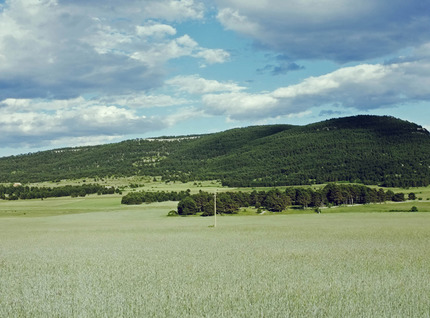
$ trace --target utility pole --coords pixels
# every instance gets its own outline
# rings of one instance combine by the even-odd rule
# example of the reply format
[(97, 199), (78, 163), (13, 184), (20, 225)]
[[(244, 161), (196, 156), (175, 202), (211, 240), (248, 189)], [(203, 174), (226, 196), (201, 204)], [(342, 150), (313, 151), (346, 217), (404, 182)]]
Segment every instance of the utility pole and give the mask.
[(215, 189), (214, 198), (214, 226), (215, 228), (217, 224), (216, 217), (216, 213), (217, 215), (216, 210), (216, 191)]

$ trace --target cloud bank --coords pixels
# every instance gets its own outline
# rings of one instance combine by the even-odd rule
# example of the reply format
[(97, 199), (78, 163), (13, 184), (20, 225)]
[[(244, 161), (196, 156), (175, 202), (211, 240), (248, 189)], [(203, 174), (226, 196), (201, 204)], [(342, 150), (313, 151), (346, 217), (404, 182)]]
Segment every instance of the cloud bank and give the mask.
[(417, 0), (406, 1), (402, 0), (364, 0), (360, 1), (346, 0), (322, 0), (318, 1), (284, 0), (251, 1), (237, 0), (216, 0), (219, 6), (218, 20), (228, 29), (235, 31), (254, 39), (258, 45), (284, 53), (292, 59), (321, 59), (334, 60), (339, 62), (358, 61), (382, 56), (396, 52), (406, 47), (419, 45), (430, 41), (430, 33), (425, 30), (430, 30), (430, 6), (425, 1)]
[(203, 19), (205, 9), (202, 3), (192, 0), (98, 1), (60, 0), (9, 0), (0, 6), (0, 141), (3, 146), (20, 147), (24, 145), (38, 146), (56, 139), (78, 138), (99, 139), (99, 135), (108, 138), (155, 131), (169, 126), (172, 122), (166, 115), (145, 115), (143, 110), (155, 107), (181, 106), (185, 101), (170, 95), (147, 93), (152, 90), (162, 87), (168, 71), (166, 66), (169, 62), (186, 57), (194, 59), (204, 66), (227, 62), (230, 53), (219, 48), (207, 48), (200, 46), (189, 34), (180, 34), (173, 24), (185, 21), (197, 21)]
[(65, 99), (95, 93), (107, 95), (141, 91), (160, 86), (166, 73), (165, 65), (168, 61), (187, 56), (197, 58), (208, 64), (222, 63), (228, 59), (229, 54), (221, 49), (210, 49), (202, 47), (187, 34), (178, 35), (176, 29), (170, 25), (155, 21), (160, 18), (169, 21), (180, 21), (184, 19), (201, 19), (203, 15), (203, 7), (192, 0), (174, 1), (170, 0), (144, 1), (128, 1), (119, 5), (118, 1), (103, 1), (9, 0), (0, 13), (0, 100), (8, 98), (46, 98)]
[(297, 84), (278, 88), (273, 91), (258, 94), (243, 92), (231, 92), (219, 94), (206, 94), (202, 98), (206, 111), (211, 114), (224, 115), (236, 120), (249, 120), (261, 118), (274, 118), (280, 116), (296, 114), (321, 106), (333, 106), (345, 109), (364, 111), (387, 107), (395, 107), (407, 102), (430, 101), (430, 57), (424, 60), (408, 61), (400, 63), (386, 64), (363, 64), (351, 67), (342, 68), (328, 74), (316, 77), (310, 77)]

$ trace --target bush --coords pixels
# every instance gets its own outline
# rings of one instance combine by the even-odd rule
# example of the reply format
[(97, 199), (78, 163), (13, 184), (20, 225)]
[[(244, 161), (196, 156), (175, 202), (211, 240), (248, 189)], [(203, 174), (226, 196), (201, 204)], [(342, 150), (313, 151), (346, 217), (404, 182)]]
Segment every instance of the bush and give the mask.
[(176, 210), (172, 210), (168, 212), (167, 216), (178, 216), (178, 212)]
[(405, 197), (404, 193), (397, 193), (392, 197), (392, 201), (396, 202), (400, 202), (405, 201)]
[(137, 193), (131, 192), (126, 195), (122, 197), (121, 204), (132, 205), (138, 205), (143, 203), (143, 199), (140, 193)]
[(190, 197), (185, 197), (185, 198), (181, 200), (178, 204), (178, 214), (181, 215), (192, 215), (197, 213), (197, 205), (195, 201)]
[(415, 206), (413, 206), (410, 210), (410, 212), (418, 212), (418, 208)]

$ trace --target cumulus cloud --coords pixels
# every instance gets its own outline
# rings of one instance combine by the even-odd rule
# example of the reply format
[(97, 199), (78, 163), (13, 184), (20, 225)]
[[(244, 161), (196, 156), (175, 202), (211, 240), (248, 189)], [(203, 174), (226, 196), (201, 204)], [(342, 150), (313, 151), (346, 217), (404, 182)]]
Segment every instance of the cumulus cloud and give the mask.
[(198, 120), (208, 116), (209, 115), (204, 112), (204, 110), (196, 108), (197, 107), (184, 107), (179, 111), (169, 115), (164, 118), (164, 122), (169, 126), (173, 126), (178, 123), (186, 121), (192, 119)]
[(214, 92), (236, 91), (240, 91), (246, 88), (238, 85), (238, 84), (230, 82), (224, 83), (214, 80), (210, 80), (202, 78), (197, 75), (191, 75), (189, 76), (178, 76), (173, 78), (166, 81), (166, 84), (176, 87), (177, 90), (187, 92), (191, 94), (206, 94)]
[(269, 94), (254, 94), (243, 92), (231, 92), (233, 93), (211, 94), (203, 95), (202, 100), (206, 108), (206, 112), (213, 115), (226, 115), (230, 119), (237, 119), (242, 120), (272, 117), (275, 109), (278, 105), (278, 100)]
[(123, 107), (141, 109), (151, 108), (158, 107), (164, 107), (177, 106), (186, 104), (190, 101), (184, 98), (180, 98), (169, 95), (161, 94), (158, 95), (154, 94), (128, 94), (130, 95), (117, 96), (113, 96), (106, 98), (102, 98), (96, 102), (109, 105), (115, 105)]
[(232, 119), (241, 120), (257, 119), (267, 117), (287, 116), (309, 110), (315, 107), (326, 106), (337, 106), (347, 109), (352, 109), (366, 111), (386, 107), (395, 107), (407, 102), (430, 100), (430, 59), (390, 64), (364, 64), (351, 67), (342, 68), (328, 74), (316, 77), (310, 77), (297, 84), (279, 88), (270, 92), (263, 92), (259, 94), (243, 92), (233, 92), (218, 94), (208, 94), (203, 96), (202, 100), (208, 113), (227, 116)]
[(150, 24), (152, 25), (140, 26), (136, 26), (136, 32), (138, 36), (148, 37), (153, 36), (158, 37), (162, 37), (166, 35), (175, 35), (176, 33), (176, 29), (169, 25), (163, 24)]
[[(19, 99), (9, 98), (0, 102), (0, 133), (5, 136), (18, 132), (22, 135), (43, 136), (54, 133), (63, 138), (68, 135), (75, 138), (87, 135), (106, 134), (106, 136), (142, 133), (171, 126), (180, 121), (202, 116), (223, 116), (230, 120), (262, 120), (266, 118), (289, 117), (308, 113), (316, 107), (336, 106), (343, 110), (353, 110), (366, 111), (383, 107), (395, 107), (405, 102), (430, 100), (430, 58), (423, 54), (413, 59), (408, 59), (402, 62), (387, 64), (364, 64), (342, 68), (324, 75), (307, 78), (296, 84), (258, 93), (248, 91), (249, 89), (234, 82), (223, 82), (203, 78), (199, 75), (177, 76), (166, 81), (166, 87), (174, 88), (171, 94), (146, 94), (112, 95), (107, 97), (88, 99), (81, 97), (64, 100), (30, 99)], [(158, 117), (146, 117), (138, 113), (148, 108), (182, 106), (162, 118)]]
[[(2, 103), (0, 107), (0, 140), (3, 145), (8, 144), (11, 146), (22, 146), (23, 143), (35, 143), (39, 145), (46, 140), (71, 137), (100, 136), (111, 136), (136, 133), (144, 133), (148, 131), (157, 130), (166, 126), (162, 118), (150, 117), (139, 115), (133, 110), (115, 106), (96, 105), (80, 104), (76, 101), (61, 108), (53, 110), (46, 106), (47, 102), (40, 102), (39, 104), (33, 105), (31, 101), (18, 101), (25, 107), (20, 107), (20, 110), (16, 110), (16, 104), (11, 99)], [(24, 111), (32, 106), (36, 106), (36, 111)], [(44, 112), (41, 108), (45, 108)]]
[(124, 18), (135, 21), (139, 21), (143, 19), (162, 19), (170, 22), (177, 21), (182, 21), (192, 19), (203, 19), (205, 7), (199, 0), (129, 0), (120, 2), (117, 0), (94, 0), (90, 1), (84, 0), (43, 0), (46, 2), (61, 3), (61, 5), (68, 6), (74, 8), (78, 7), (83, 8), (89, 15), (96, 16), (102, 14), (104, 17), (113, 19)]
[(181, 106), (188, 103), (188, 100), (167, 95), (136, 94), (134, 95), (122, 95), (88, 99), (81, 97), (61, 100), (41, 99), (20, 99), (10, 98), (0, 101), (0, 142), (3, 147), (28, 147), (52, 146), (60, 145), (62, 140), (67, 145), (81, 145), (108, 142), (120, 136), (133, 135), (139, 135), (163, 129), (172, 125), (177, 121), (186, 119), (181, 110), (169, 116), (147, 116), (140, 114), (150, 108), (159, 107)]
[(169, 60), (190, 56), (209, 64), (225, 62), (230, 54), (222, 50), (202, 47), (187, 34), (179, 35), (174, 27), (156, 20), (161, 18), (165, 21), (180, 21), (184, 19), (201, 19), (205, 8), (198, 2), (191, 0), (164, 0), (128, 1), (124, 3), (116, 1), (56, 1), (12, 0), (7, 2), (0, 14), (0, 100), (7, 98), (55, 98), (59, 99), (72, 98), (86, 94), (122, 94), (150, 89), (161, 85), (166, 72), (165, 65)]
[(224, 50), (220, 49), (203, 49), (193, 55), (194, 57), (203, 58), (208, 64), (223, 63), (229, 60), (230, 54)]
[(430, 40), (430, 21), (429, 17), (430, 5), (420, 0), (382, 0), (378, 1), (368, 0), (359, 1), (347, 0), (325, 0), (321, 1), (281, 0), (253, 1), (232, 0), (215, 0), (219, 6), (218, 19), (226, 28), (248, 36), (255, 40), (259, 45), (285, 53), (293, 59), (327, 59), (341, 62), (354, 61), (360, 61), (393, 53), (401, 49), (422, 44)]
[(229, 53), (221, 49), (209, 49), (200, 47), (197, 42), (188, 35), (184, 35), (177, 38), (171, 39), (160, 40), (156, 42), (151, 42), (135, 51), (130, 56), (131, 58), (141, 62), (145, 65), (153, 69), (158, 68), (169, 60), (170, 60), (186, 56), (200, 58), (209, 64), (220, 63), (226, 62), (229, 56)]
[(25, 144), (38, 146), (45, 142), (57, 143), (68, 138), (79, 141), (107, 138), (132, 134), (140, 134), (165, 128), (176, 120), (181, 120), (182, 116), (161, 116), (145, 116), (146, 111), (154, 115), (149, 109), (164, 107), (180, 107), (189, 104), (189, 100), (169, 94), (153, 91), (163, 86), (167, 71), (167, 66), (170, 61), (185, 57), (195, 59), (197, 65), (223, 63), (229, 59), (229, 53), (221, 49), (203, 47), (188, 34), (180, 34), (174, 26), (185, 21), (203, 19), (205, 8), (201, 0), (132, 0), (124, 2), (116, 0), (91, 1), (75, 0), (10, 0), (0, 6), (0, 140), (3, 146), (19, 146)]

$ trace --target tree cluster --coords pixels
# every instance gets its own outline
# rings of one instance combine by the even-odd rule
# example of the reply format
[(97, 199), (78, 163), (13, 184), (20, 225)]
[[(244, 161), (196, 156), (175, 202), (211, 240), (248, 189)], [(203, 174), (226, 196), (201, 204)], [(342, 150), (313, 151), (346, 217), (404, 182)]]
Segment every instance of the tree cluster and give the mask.
[(170, 192), (163, 191), (151, 192), (145, 191), (131, 192), (122, 197), (121, 204), (132, 205), (136, 205), (144, 203), (160, 202), (169, 201), (178, 201), (182, 200), (190, 195), (190, 190), (182, 191), (178, 192), (174, 191)]
[[(299, 206), (303, 208), (311, 207), (332, 206), (351, 204), (357, 204), (380, 203), (387, 201), (405, 201), (405, 193), (395, 193), (391, 190), (375, 189), (361, 185), (339, 184), (330, 183), (323, 188), (317, 190), (310, 188), (296, 187), (288, 187), (285, 191), (275, 188), (265, 191), (253, 191), (249, 193), (241, 192), (231, 192), (219, 193), (216, 198), (217, 213), (224, 214), (230, 214), (237, 213), (240, 207), (247, 207), (252, 206), (259, 208), (266, 209), (273, 212), (280, 212), (291, 206)], [(213, 215), (214, 211), (214, 195), (206, 192), (200, 191), (199, 193), (190, 195), (183, 199), (178, 204), (178, 215), (192, 215), (200, 213), (203, 216)], [(415, 194), (411, 193), (408, 198), (413, 198)]]
[[(182, 200), (178, 203), (178, 215), (193, 215), (199, 213), (203, 216), (213, 215), (215, 207), (215, 198), (214, 194), (201, 191), (199, 193), (190, 195)], [(248, 195), (242, 192), (227, 192), (223, 193), (216, 194), (216, 206), (217, 214), (234, 214), (238, 212), (240, 207), (249, 206), (248, 199)]]
[(63, 197), (67, 196), (76, 197), (84, 197), (90, 194), (97, 194), (101, 195), (108, 194), (120, 193), (120, 191), (114, 187), (108, 187), (97, 184), (85, 184), (80, 186), (74, 186), (70, 185), (55, 187), (40, 187), (20, 186), (8, 185), (10, 186), (0, 185), (0, 199), (6, 200), (31, 199), (40, 199), (52, 197)]
[[(404, 193), (395, 193), (391, 190), (377, 189), (355, 184), (339, 184), (331, 183), (320, 189), (316, 189), (299, 187), (289, 187), (284, 190), (274, 188), (267, 191), (259, 191), (255, 190), (251, 192), (221, 192), (216, 195), (216, 205), (217, 213), (222, 214), (234, 214), (238, 212), (240, 207), (247, 207), (251, 206), (275, 212), (280, 212), (291, 206), (306, 208), (311, 207), (318, 208), (324, 206), (332, 206), (357, 204), (380, 203), (387, 201), (395, 201), (400, 202), (406, 199)], [(139, 204), (146, 202), (179, 201), (177, 211), (179, 215), (192, 215), (199, 214), (203, 216), (214, 215), (215, 198), (214, 194), (202, 191), (193, 194), (188, 190), (179, 192), (132, 192), (124, 196), (122, 200), (122, 204)], [(415, 193), (408, 193), (408, 199), (412, 199), (416, 198)]]

